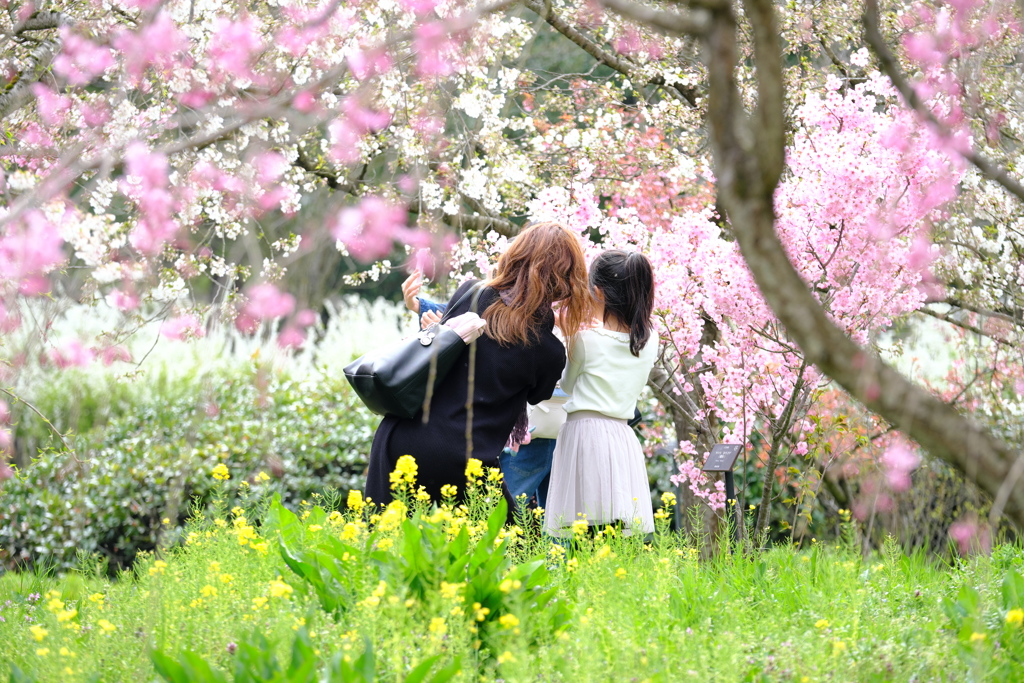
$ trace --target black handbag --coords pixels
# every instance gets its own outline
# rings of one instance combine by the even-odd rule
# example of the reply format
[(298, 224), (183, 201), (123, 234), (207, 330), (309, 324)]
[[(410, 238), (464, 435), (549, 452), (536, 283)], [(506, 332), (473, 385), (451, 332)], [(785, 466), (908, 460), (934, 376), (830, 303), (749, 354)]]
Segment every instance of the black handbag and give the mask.
[(378, 414), (410, 419), (423, 407), (425, 420), (429, 409), (429, 401), (437, 384), (447, 375), (467, 345), (457, 333), (442, 325), (463, 300), (473, 294), (473, 305), (470, 310), (475, 310), (482, 287), (478, 284), (469, 289), (455, 304), (448, 307), (441, 321), (421, 331), (414, 337), (382, 350), (368, 353), (344, 367), (344, 374), (356, 393), (371, 411)]

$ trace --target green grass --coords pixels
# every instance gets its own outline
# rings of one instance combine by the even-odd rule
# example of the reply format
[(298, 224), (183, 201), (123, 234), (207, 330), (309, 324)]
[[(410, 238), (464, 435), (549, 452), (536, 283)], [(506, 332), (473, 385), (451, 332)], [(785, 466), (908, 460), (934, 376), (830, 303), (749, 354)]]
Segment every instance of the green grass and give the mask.
[[(542, 681), (626, 681), (1019, 680), (1024, 674), (1024, 631), (1015, 619), (1024, 599), (1023, 552), (1016, 546), (1000, 546), (991, 556), (958, 560), (954, 567), (939, 566), (922, 554), (906, 556), (892, 544), (865, 562), (851, 544), (807, 549), (779, 548), (757, 555), (711, 554), (692, 540), (661, 530), (650, 543), (615, 535), (580, 539), (566, 555), (538, 536), (501, 527), (502, 510), (492, 513), (493, 489), (478, 487), (470, 494), (468, 516), (457, 509), (431, 510), (410, 496), (411, 521), (396, 512), (373, 519), (349, 509), (338, 515), (316, 507), (293, 513), (264, 501), (251, 501), (251, 508), (192, 520), (188, 544), (141, 556), (134, 569), (111, 581), (89, 567), (59, 576), (10, 573), (0, 578), (0, 680), (77, 681), (159, 681), (155, 659), (168, 680), (366, 680), (371, 668), (377, 680)], [(257, 530), (244, 515), (263, 519)]]

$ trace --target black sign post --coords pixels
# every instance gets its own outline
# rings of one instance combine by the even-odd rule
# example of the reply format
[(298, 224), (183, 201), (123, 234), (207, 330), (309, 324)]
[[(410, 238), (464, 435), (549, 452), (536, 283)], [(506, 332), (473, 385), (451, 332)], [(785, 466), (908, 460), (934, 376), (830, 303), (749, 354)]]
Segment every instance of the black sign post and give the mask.
[(733, 471), (734, 464), (742, 448), (740, 444), (716, 444), (712, 448), (702, 468), (703, 472), (725, 472), (726, 504), (728, 513), (733, 522), (732, 529), (733, 544), (738, 543), (738, 523), (736, 517), (736, 498)]

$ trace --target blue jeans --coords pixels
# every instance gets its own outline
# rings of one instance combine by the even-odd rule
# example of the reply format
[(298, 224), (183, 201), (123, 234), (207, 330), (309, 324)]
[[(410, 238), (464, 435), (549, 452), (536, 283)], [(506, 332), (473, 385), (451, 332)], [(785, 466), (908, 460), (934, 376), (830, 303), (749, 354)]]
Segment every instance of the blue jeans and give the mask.
[(517, 454), (506, 448), (499, 456), (499, 462), (506, 485), (514, 499), (525, 493), (527, 500), (535, 496), (540, 507), (545, 507), (553, 454), (556, 443), (556, 439), (535, 438), (528, 444), (520, 446)]

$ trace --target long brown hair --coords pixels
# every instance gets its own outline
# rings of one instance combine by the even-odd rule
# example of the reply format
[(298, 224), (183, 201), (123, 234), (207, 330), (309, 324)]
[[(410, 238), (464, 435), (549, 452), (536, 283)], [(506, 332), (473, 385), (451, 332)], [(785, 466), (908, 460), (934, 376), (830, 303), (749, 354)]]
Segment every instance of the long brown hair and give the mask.
[(578, 237), (556, 222), (543, 222), (527, 227), (512, 242), (508, 249), (499, 259), (495, 275), (487, 284), (503, 295), (483, 312), (482, 317), (487, 321), (486, 334), (503, 345), (529, 344), (540, 338), (540, 325), (554, 302), (564, 302), (558, 319), (565, 336), (567, 347), (588, 316), (590, 308), (590, 296), (585, 261)]

